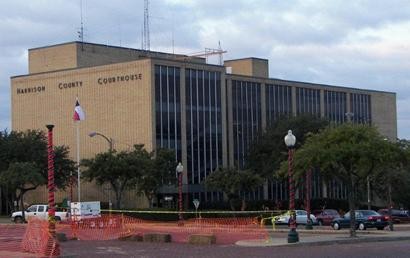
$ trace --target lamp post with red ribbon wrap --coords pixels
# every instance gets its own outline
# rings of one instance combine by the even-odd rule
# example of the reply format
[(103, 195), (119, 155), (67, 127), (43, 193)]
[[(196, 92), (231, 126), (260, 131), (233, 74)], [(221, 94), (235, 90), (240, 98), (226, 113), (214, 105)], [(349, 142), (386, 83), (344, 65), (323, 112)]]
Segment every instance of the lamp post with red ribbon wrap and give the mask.
[(48, 224), (49, 232), (50, 236), (47, 252), (49, 254), (52, 256), (59, 255), (59, 248), (58, 243), (56, 239), (55, 202), (54, 195), (55, 190), (54, 175), (54, 162), (53, 139), (53, 131), (54, 125), (48, 124), (46, 126), (48, 130), (48, 142), (47, 146), (48, 160)]
[(179, 216), (179, 223), (182, 223), (183, 219), (183, 215), (182, 214), (183, 210), (182, 189), (182, 184), (183, 166), (181, 162), (177, 165), (176, 170), (178, 182), (178, 196)]
[(291, 130), (288, 130), (288, 133), (284, 138), (285, 143), (288, 149), (288, 171), (289, 193), (289, 205), (290, 219), (289, 217), (290, 223), (290, 230), (288, 234), (288, 243), (294, 243), (299, 242), (299, 238), (298, 234), (296, 230), (296, 225), (295, 202), (295, 193), (294, 189), (293, 170), (293, 159), (294, 149), (296, 141), (296, 137), (293, 135)]

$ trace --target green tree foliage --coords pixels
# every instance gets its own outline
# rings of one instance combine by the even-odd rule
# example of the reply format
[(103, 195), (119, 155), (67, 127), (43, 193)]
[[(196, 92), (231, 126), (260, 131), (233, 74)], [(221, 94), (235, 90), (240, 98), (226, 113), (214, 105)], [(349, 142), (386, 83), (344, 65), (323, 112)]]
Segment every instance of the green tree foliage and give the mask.
[[(46, 183), (46, 180), (42, 174), (40, 169), (35, 163), (25, 162), (14, 162), (10, 164), (8, 169), (4, 171), (0, 174), (0, 185), (6, 185), (10, 188), (16, 190), (16, 200), (20, 200), (21, 207), (24, 207), (24, 194), (29, 191), (37, 188), (37, 187)], [(24, 219), (24, 208), (22, 215)]]
[(249, 170), (238, 170), (234, 168), (222, 168), (215, 171), (208, 176), (205, 181), (205, 185), (211, 189), (224, 192), (228, 198), (232, 210), (236, 210), (235, 203), (236, 200), (241, 200), (242, 204), (241, 210), (244, 210), (246, 206), (245, 200), (240, 196), (240, 192), (245, 191), (252, 191), (254, 190), (263, 183), (263, 178)]
[(176, 165), (174, 152), (166, 149), (160, 149), (151, 153), (145, 150), (143, 145), (136, 144), (132, 151), (111, 151), (97, 154), (94, 158), (82, 160), (81, 164), (86, 168), (81, 175), (89, 181), (95, 180), (97, 184), (102, 185), (106, 183), (110, 184), (111, 188), (115, 192), (116, 204), (115, 208), (121, 208), (123, 194), (126, 189), (136, 189), (148, 198), (150, 205), (160, 186), (170, 181), (175, 180), (175, 169)]
[(308, 133), (316, 133), (328, 125), (327, 121), (319, 118), (306, 115), (307, 116), (300, 116), (281, 119), (277, 121), (270, 127), (260, 134), (251, 146), (247, 159), (247, 167), (264, 178), (272, 178), (274, 172), (278, 170), (282, 161), (287, 159), (287, 150), (284, 142), (284, 138), (290, 128), (297, 139), (296, 145), (296, 149), (303, 144)]
[[(47, 140), (44, 132), (36, 130), (29, 130), (24, 132), (13, 131), (9, 133), (6, 131), (0, 133), (0, 183), (3, 187), (7, 187), (8, 191), (11, 196), (8, 197), (10, 207), (12, 207), (12, 200), (18, 200), (23, 204), (23, 197), (25, 193), (47, 183), (48, 175)], [(57, 188), (63, 189), (67, 186), (70, 173), (75, 171), (75, 163), (68, 158), (68, 147), (64, 146), (54, 146), (54, 152), (55, 184)]]
[[(390, 163), (391, 159), (387, 154), (389, 145), (373, 126), (345, 124), (334, 128), (328, 128), (317, 134), (310, 135), (303, 146), (296, 150), (294, 161), (295, 180), (301, 179), (306, 171), (312, 167), (319, 168), (323, 177), (328, 178), (336, 178), (342, 181), (348, 188), (349, 210), (354, 214), (356, 206), (358, 186), (364, 183), (368, 176), (374, 175), (375, 169), (383, 164)], [(350, 232), (351, 236), (355, 236), (355, 219), (352, 215)], [(281, 174), (286, 174), (287, 168), (287, 162), (282, 162)]]
[(150, 153), (146, 151), (142, 145), (134, 145), (134, 150), (130, 151), (123, 151), (117, 152), (116, 150), (97, 154), (94, 158), (81, 160), (81, 165), (87, 169), (82, 173), (82, 177), (90, 181), (95, 180), (97, 184), (102, 185), (106, 183), (110, 184), (111, 188), (115, 192), (116, 204), (115, 208), (121, 208), (121, 204), (124, 191), (135, 186), (135, 180), (138, 178), (143, 176), (149, 168), (150, 157)]
[(410, 141), (404, 140), (399, 140), (396, 142), (386, 142), (386, 148), (382, 149), (384, 152), (385, 159), (387, 159), (391, 162), (385, 162), (376, 168), (376, 174), (371, 177), (371, 184), (373, 192), (386, 201), (387, 207), (392, 202), (393, 206), (400, 208), (410, 208), (410, 163), (409, 165), (410, 157)]
[(138, 191), (142, 192), (147, 197), (149, 202), (150, 208), (152, 207), (152, 201), (161, 186), (165, 184), (175, 184), (176, 180), (175, 169), (177, 165), (175, 161), (175, 155), (174, 151), (166, 149), (159, 149), (155, 152), (151, 153), (151, 159), (148, 167), (141, 176), (135, 179), (135, 183), (137, 187)]

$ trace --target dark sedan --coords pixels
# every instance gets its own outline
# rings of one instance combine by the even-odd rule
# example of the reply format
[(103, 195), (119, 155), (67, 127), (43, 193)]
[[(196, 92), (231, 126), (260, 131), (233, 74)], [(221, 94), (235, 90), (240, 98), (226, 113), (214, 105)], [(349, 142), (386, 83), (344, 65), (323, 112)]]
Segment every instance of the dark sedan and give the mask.
[[(410, 214), (409, 214), (408, 210), (404, 210), (392, 209), (392, 219), (394, 223), (410, 223)], [(377, 211), (382, 215), (386, 216), (387, 219), (389, 219), (389, 209), (381, 209)]]
[[(388, 221), (386, 217), (372, 210), (356, 210), (356, 228), (360, 230), (364, 230), (367, 228), (377, 228), (378, 230), (382, 230), (388, 225)], [(331, 226), (336, 230), (343, 228), (350, 228), (350, 211), (344, 215), (344, 216), (340, 218), (336, 218), (331, 222)]]

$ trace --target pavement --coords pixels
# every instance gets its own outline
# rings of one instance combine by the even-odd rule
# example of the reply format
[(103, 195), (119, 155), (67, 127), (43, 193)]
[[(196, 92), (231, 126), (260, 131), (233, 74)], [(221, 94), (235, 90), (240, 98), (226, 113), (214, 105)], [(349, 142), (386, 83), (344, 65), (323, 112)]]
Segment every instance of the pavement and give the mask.
[(12, 222), (10, 217), (6, 216), (0, 216), (0, 224), (11, 224), (14, 222)]
[(253, 247), (285, 246), (317, 245), (347, 244), (351, 243), (366, 242), (393, 241), (410, 240), (410, 224), (403, 224), (401, 225), (394, 225), (394, 232), (387, 229), (381, 231), (374, 229), (368, 229), (364, 231), (356, 231), (356, 237), (351, 238), (348, 229), (338, 231), (330, 229), (327, 227), (317, 227), (313, 230), (299, 229), (297, 231), (299, 235), (299, 242), (293, 243), (287, 243), (287, 234), (290, 230), (285, 228), (282, 229), (270, 230), (270, 238), (267, 240), (245, 240), (237, 241), (236, 245), (240, 246)]
[[(349, 235), (349, 230), (345, 229), (335, 231), (329, 227), (331, 226), (315, 226), (313, 230), (307, 230), (301, 227), (297, 229), (299, 236), (299, 242), (295, 243), (287, 243), (287, 237), (289, 230), (286, 226), (281, 227), (277, 227), (274, 229), (267, 227), (269, 234), (269, 239), (261, 240), (245, 240), (237, 241), (232, 247), (237, 247), (240, 251), (242, 247), (256, 248), (258, 250), (270, 250), (265, 247), (279, 247), (283, 246), (288, 247), (313, 246), (322, 246), (338, 244), (352, 244), (369, 242), (404, 241), (410, 240), (410, 224), (396, 224), (394, 227), (394, 231), (390, 231), (386, 228), (385, 230), (368, 229), (364, 231), (356, 231), (357, 236), (352, 239)], [(28, 254), (19, 252), (9, 252), (0, 249), (0, 257), (32, 257)], [(85, 247), (80, 245), (89, 245), (89, 243), (83, 243), (79, 241), (61, 243), (62, 247), (72, 245), (79, 245), (78, 248), (83, 248)], [(124, 241), (112, 241), (110, 249), (114, 248), (121, 249), (121, 245), (125, 243)], [(9, 217), (0, 217), (0, 224), (12, 224)], [(180, 248), (201, 248), (188, 245), (183, 245), (175, 243)], [(69, 254), (65, 253), (60, 257), (81, 257), (75, 254)], [(145, 243), (147, 250), (151, 245), (149, 243)], [(168, 248), (166, 244), (162, 244), (161, 246)], [(98, 254), (103, 251), (98, 249)], [(0, 248), (2, 243), (0, 242)], [(97, 247), (101, 249), (103, 247)]]

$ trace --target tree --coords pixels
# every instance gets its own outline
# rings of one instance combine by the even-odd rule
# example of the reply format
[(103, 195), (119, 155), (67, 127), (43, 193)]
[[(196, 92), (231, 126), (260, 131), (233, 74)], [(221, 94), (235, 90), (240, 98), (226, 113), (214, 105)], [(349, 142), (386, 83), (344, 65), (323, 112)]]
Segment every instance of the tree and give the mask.
[[(16, 197), (17, 200), (20, 200), (21, 206), (24, 207), (24, 195), (28, 191), (36, 189), (38, 186), (43, 185), (46, 181), (41, 172), (41, 170), (35, 163), (23, 162), (15, 162), (10, 164), (9, 168), (7, 170), (0, 174), (0, 184), (4, 185), (8, 185), (11, 189), (17, 190)], [(25, 217), (24, 208), (22, 210), (22, 214), (23, 220)]]
[[(387, 151), (387, 143), (374, 127), (363, 125), (344, 124), (335, 128), (328, 128), (317, 134), (313, 134), (308, 137), (305, 143), (301, 148), (296, 150), (294, 162), (295, 176), (296, 180), (301, 179), (303, 175), (309, 168), (314, 167), (318, 168), (323, 176), (327, 178), (336, 178), (342, 181), (348, 187), (348, 196), (351, 219), (350, 237), (356, 236), (355, 219), (355, 208), (357, 197), (358, 186), (367, 180), (365, 179), (374, 172), (374, 169), (382, 164), (391, 162), (390, 158), (384, 155)], [(287, 163), (283, 161), (281, 169), (283, 175), (287, 168)]]
[(387, 146), (384, 150), (384, 156), (390, 160), (390, 162), (385, 162), (377, 167), (375, 176), (372, 177), (372, 187), (374, 192), (380, 197), (386, 200), (387, 206), (395, 203), (399, 207), (410, 207), (410, 172), (409, 168), (410, 154), (410, 142), (406, 140), (399, 140), (396, 142), (386, 142)]
[(121, 203), (124, 191), (127, 189), (135, 187), (136, 180), (146, 174), (147, 174), (146, 170), (150, 170), (150, 163), (151, 157), (150, 153), (145, 150), (143, 145), (134, 145), (134, 150), (117, 152), (116, 150), (97, 154), (94, 158), (81, 160), (81, 165), (87, 168), (82, 174), (83, 177), (90, 181), (95, 180), (97, 184), (102, 185), (105, 183), (109, 183), (115, 193), (116, 203), (116, 208), (121, 208)]
[[(24, 132), (13, 131), (9, 133), (6, 131), (0, 132), (0, 184), (7, 187), (11, 196), (9, 205), (12, 206), (12, 201), (15, 200), (23, 204), (23, 197), (25, 193), (47, 183), (48, 175), (47, 144), (47, 139), (43, 131), (35, 130), (28, 130)], [(71, 172), (75, 171), (75, 163), (68, 158), (68, 147), (64, 146), (54, 146), (54, 153), (55, 182), (56, 188), (65, 189), (68, 183), (68, 179)]]
[(156, 151), (151, 153), (151, 161), (147, 169), (143, 170), (141, 176), (135, 179), (135, 183), (137, 187), (138, 191), (142, 192), (148, 198), (150, 209), (152, 206), (152, 201), (154, 197), (157, 193), (159, 188), (166, 183), (170, 184), (174, 184), (176, 180), (175, 171), (176, 165), (175, 159), (175, 155), (174, 151), (166, 149), (159, 149)]
[(328, 125), (327, 121), (319, 118), (307, 115), (281, 119), (276, 121), (274, 124), (259, 135), (250, 148), (247, 160), (247, 168), (252, 170), (264, 178), (272, 178), (274, 172), (278, 170), (282, 161), (287, 160), (287, 151), (283, 140), (289, 129), (291, 129), (293, 133), (297, 138), (296, 147), (297, 148), (303, 144), (308, 133), (316, 133)]
[(206, 186), (210, 188), (215, 190), (224, 192), (227, 197), (230, 204), (232, 210), (235, 210), (235, 200), (241, 200), (242, 204), (241, 210), (244, 210), (246, 206), (245, 200), (240, 197), (240, 191), (252, 191), (263, 183), (263, 178), (249, 170), (238, 170), (234, 168), (222, 168), (215, 171), (208, 176), (205, 181)]

